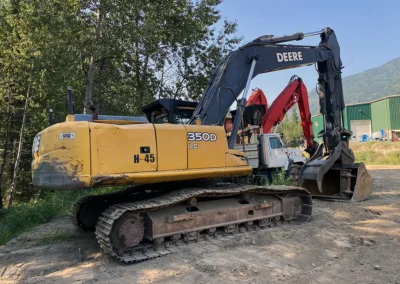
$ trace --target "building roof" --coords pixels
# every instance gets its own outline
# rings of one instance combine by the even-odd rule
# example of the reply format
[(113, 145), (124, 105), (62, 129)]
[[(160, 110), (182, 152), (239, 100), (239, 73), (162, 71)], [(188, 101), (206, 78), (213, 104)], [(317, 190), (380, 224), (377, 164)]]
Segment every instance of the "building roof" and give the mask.
[[(346, 107), (349, 106), (363, 105), (370, 104), (383, 100), (390, 98), (399, 97), (400, 97), (400, 94), (396, 94), (398, 95), (392, 95), (383, 97), (379, 99), (368, 102), (364, 102), (358, 103), (347, 104), (345, 105)], [(317, 114), (310, 116), (312, 117), (316, 117), (323, 114), (319, 113)]]
[(357, 103), (345, 104), (346, 107), (349, 106), (364, 105), (371, 104), (371, 102), (364, 102), (360, 103)]
[(400, 97), (400, 94), (396, 94), (398, 95), (392, 95), (381, 98), (370, 102), (371, 103), (372, 103), (382, 100), (389, 98)]
[(396, 97), (400, 97), (400, 94), (396, 95), (392, 95), (383, 97), (369, 102), (355, 103), (350, 104), (346, 104), (346, 106), (360, 105), (365, 104), (369, 104), (374, 103), (378, 101), (384, 100), (390, 98)]

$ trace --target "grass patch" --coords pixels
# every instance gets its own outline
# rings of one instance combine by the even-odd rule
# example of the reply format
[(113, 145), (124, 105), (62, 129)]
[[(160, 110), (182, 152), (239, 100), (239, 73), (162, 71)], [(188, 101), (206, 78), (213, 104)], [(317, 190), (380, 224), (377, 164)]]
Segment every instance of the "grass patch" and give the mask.
[(104, 189), (93, 190), (71, 191), (48, 192), (44, 198), (33, 200), (27, 203), (15, 204), (12, 208), (0, 210), (0, 245), (4, 245), (10, 240), (33, 227), (50, 221), (54, 216), (64, 216), (69, 214), (75, 202), (82, 197), (89, 194), (99, 194), (112, 191), (109, 187)]
[(271, 176), (258, 176), (251, 174), (247, 176), (243, 179), (240, 181), (248, 184), (265, 186), (274, 185), (293, 185), (293, 181), (288, 177), (286, 175), (286, 170), (285, 172), (284, 168), (273, 173), (271, 170)]
[(397, 151), (389, 153), (384, 154), (372, 150), (368, 150), (366, 151), (362, 151), (354, 152), (356, 160), (356, 162), (363, 162), (368, 165), (400, 165), (400, 151)]
[(357, 162), (363, 162), (368, 165), (400, 165), (400, 143), (396, 142), (368, 142), (364, 143), (350, 143), (350, 147), (353, 151)]
[(354, 152), (361, 151), (371, 150), (383, 152), (391, 152), (400, 151), (400, 142), (395, 142), (385, 141), (383, 142), (350, 142), (349, 146)]
[(273, 177), (271, 183), (270, 181), (269, 185), (292, 185), (292, 182), (290, 178), (286, 177), (286, 173), (285, 170), (282, 169), (277, 175)]

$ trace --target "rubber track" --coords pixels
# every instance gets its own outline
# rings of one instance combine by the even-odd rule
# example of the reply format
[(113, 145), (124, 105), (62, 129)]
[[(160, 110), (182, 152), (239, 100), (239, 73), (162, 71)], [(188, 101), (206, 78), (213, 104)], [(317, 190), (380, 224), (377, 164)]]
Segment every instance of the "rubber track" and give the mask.
[(83, 227), (82, 229), (79, 219), (79, 214), (78, 214), (82, 207), (83, 206), (91, 202), (96, 202), (94, 201), (100, 202), (103, 200), (114, 197), (123, 196), (127, 194), (132, 193), (135, 188), (134, 187), (130, 187), (120, 191), (112, 192), (99, 195), (90, 195), (80, 198), (73, 206), (70, 217), (72, 220), (73, 225), (80, 230), (85, 232), (86, 231)]
[(79, 214), (78, 214), (81, 209), (82, 206), (85, 205), (85, 204), (97, 199), (96, 196), (90, 196), (90, 195), (79, 199), (74, 205), (72, 211), (70, 218), (71, 217), (73, 225), (77, 228), (82, 231), (86, 231), (83, 227), (82, 229), (79, 219)]
[(95, 234), (101, 248), (108, 254), (124, 263), (131, 263), (138, 262), (155, 258), (169, 254), (176, 249), (167, 246), (172, 246), (171, 242), (165, 242), (159, 246), (152, 243), (147, 243), (139, 244), (129, 252), (119, 255), (113, 249), (109, 238), (114, 222), (126, 212), (141, 212), (163, 208), (180, 203), (191, 198), (208, 196), (218, 197), (234, 195), (247, 192), (273, 195), (277, 195), (295, 192), (300, 193), (303, 201), (302, 212), (297, 220), (293, 220), (301, 223), (309, 221), (311, 217), (312, 205), (311, 195), (306, 189), (292, 186), (268, 186), (268, 187), (248, 185), (236, 185), (232, 186), (228, 186), (212, 188), (187, 188), (171, 192), (161, 196), (145, 200), (115, 204), (109, 207), (102, 213), (97, 222)]

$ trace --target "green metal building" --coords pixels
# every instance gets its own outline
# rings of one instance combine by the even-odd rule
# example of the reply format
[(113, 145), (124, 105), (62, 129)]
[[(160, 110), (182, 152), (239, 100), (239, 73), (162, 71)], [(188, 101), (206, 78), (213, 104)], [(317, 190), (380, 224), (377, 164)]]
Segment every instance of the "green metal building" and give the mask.
[(317, 142), (322, 142), (322, 139), (317, 135), (324, 129), (324, 125), (323, 116), (320, 114), (319, 114), (311, 117), (312, 123), (313, 132), (314, 140)]
[[(400, 95), (394, 95), (385, 97), (371, 102), (365, 103), (350, 104), (346, 105), (344, 112), (344, 119), (345, 127), (353, 132), (353, 135), (351, 141), (365, 141), (365, 137), (369, 140), (381, 139), (385, 140), (398, 141), (400, 140)], [(312, 116), (313, 129), (314, 137), (317, 142), (322, 142), (322, 138), (318, 138), (318, 133), (323, 130), (324, 126), (322, 114)]]

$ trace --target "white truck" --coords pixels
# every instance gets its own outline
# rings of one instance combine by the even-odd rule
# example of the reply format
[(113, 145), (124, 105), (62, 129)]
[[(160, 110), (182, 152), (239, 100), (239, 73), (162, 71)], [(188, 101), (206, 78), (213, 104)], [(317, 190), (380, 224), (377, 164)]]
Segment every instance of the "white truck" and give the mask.
[(281, 135), (276, 133), (260, 134), (255, 133), (251, 135), (249, 143), (242, 144), (235, 144), (235, 149), (241, 151), (245, 152), (249, 163), (253, 168), (253, 172), (255, 176), (260, 176), (267, 177), (269, 181), (274, 175), (282, 171), (282, 168), (286, 173), (286, 177), (290, 177), (292, 180), (297, 181), (299, 171), (301, 167), (306, 161), (306, 157), (303, 156), (303, 151), (298, 149), (289, 148), (285, 146), (281, 139)]

